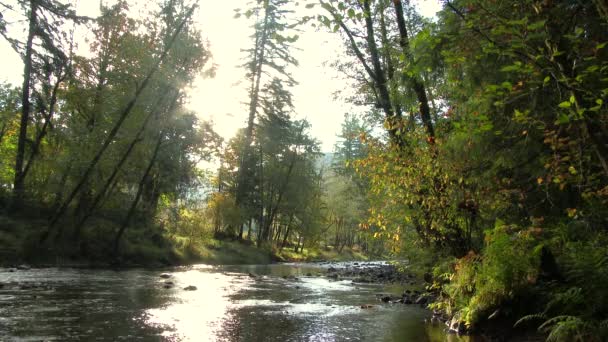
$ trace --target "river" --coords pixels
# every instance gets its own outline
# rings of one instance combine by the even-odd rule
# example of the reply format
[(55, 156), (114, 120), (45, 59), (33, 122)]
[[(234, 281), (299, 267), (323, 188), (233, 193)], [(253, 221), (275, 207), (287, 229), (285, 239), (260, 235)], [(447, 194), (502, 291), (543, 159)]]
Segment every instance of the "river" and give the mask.
[[(354, 284), (349, 280), (332, 280), (323, 276), (323, 270), (319, 264), (275, 264), (271, 265), (221, 266), (198, 265), (161, 270), (130, 269), (115, 270), (52, 268), (10, 271), (0, 268), (0, 341), (277, 341), (412, 341), (419, 342), (468, 341), (455, 335), (445, 334), (443, 325), (426, 324), (429, 312), (415, 305), (392, 304), (382, 303), (376, 299), (378, 293), (400, 293), (401, 289), (394, 285), (368, 284)], [(165, 281), (173, 282), (174, 286), (165, 289)], [(195, 291), (183, 290), (188, 286), (197, 286)], [(165, 272), (171, 277), (165, 280), (159, 276)], [(371, 308), (360, 308), (369, 303)]]

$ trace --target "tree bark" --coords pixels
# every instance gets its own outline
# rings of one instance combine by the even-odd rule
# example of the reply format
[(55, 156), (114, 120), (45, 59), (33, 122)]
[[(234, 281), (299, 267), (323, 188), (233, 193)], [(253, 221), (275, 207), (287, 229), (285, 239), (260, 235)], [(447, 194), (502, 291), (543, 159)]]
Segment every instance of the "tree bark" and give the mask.
[(23, 206), (24, 188), (24, 181), (23, 166), (25, 158), (25, 146), (27, 142), (27, 127), (29, 122), (30, 108), (30, 95), (31, 79), (33, 46), (33, 40), (36, 34), (37, 24), (37, 4), (35, 0), (30, 0), (29, 30), (26, 45), (24, 63), (24, 76), (21, 101), (22, 107), (20, 122), (20, 126), (15, 166), (15, 174), (13, 192), (13, 209), (19, 209)]
[(390, 93), (388, 89), (388, 82), (380, 61), (380, 56), (375, 39), (375, 36), (372, 17), (372, 13), (370, 7), (370, 0), (363, 0), (364, 15), (366, 27), (366, 38), (374, 72), (375, 77), (374, 82), (377, 88), (380, 105), (384, 112), (389, 125), (388, 131), (393, 141), (399, 145), (403, 145), (403, 139), (399, 137), (400, 133), (397, 133), (399, 128), (397, 127), (401, 118), (393, 111)]
[[(435, 134), (430, 112), (426, 90), (424, 85), (418, 76), (408, 77), (410, 84), (416, 95), (418, 102), (420, 115), (424, 125), (425, 125), (428, 137), (428, 141), (430, 144), (434, 144), (435, 138)], [(413, 62), (412, 54), (411, 54), (408, 35), (404, 17), (404, 12), (401, 0), (393, 0), (393, 2), (395, 9), (398, 27), (400, 36), (399, 43), (403, 51), (405, 57), (409, 62)]]

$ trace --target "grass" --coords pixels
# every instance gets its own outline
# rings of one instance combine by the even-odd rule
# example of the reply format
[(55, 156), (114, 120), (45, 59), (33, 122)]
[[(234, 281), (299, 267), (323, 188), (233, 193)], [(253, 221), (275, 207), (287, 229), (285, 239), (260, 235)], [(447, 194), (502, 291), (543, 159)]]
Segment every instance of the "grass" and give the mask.
[(216, 264), (266, 264), (278, 261), (300, 262), (317, 261), (363, 261), (369, 258), (359, 250), (344, 248), (341, 253), (331, 248), (307, 248), (296, 254), (292, 248), (279, 249), (266, 246), (259, 248), (249, 241), (221, 240), (201, 236), (191, 239), (182, 236), (170, 235), (158, 228), (142, 225), (128, 228), (121, 242), (118, 256), (112, 254), (113, 238), (117, 227), (115, 222), (101, 219), (91, 219), (89, 223), (83, 230), (78, 244), (70, 241), (71, 231), (69, 222), (64, 223), (64, 242), (39, 244), (41, 234), (46, 230), (46, 220), (26, 218), (13, 218), (0, 215), (0, 265), (14, 265), (22, 263), (44, 266), (107, 266), (112, 265), (158, 267), (169, 265), (180, 265), (197, 263)]
[(322, 261), (365, 261), (370, 258), (357, 249), (343, 249), (341, 253), (332, 248), (316, 248), (312, 249), (306, 248), (300, 253), (296, 253), (291, 249), (276, 250), (277, 258), (282, 261), (299, 262)]

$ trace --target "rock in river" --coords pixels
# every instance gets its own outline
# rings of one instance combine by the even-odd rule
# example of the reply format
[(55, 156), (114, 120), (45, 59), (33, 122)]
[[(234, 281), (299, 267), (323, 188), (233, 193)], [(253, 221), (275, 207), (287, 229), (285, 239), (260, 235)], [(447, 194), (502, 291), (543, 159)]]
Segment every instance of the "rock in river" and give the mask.
[(170, 274), (166, 273), (162, 273), (160, 276), (161, 278), (166, 279), (170, 278), (171, 276)]
[(191, 285), (186, 287), (183, 289), (186, 291), (193, 291), (197, 290), (197, 287), (195, 286)]

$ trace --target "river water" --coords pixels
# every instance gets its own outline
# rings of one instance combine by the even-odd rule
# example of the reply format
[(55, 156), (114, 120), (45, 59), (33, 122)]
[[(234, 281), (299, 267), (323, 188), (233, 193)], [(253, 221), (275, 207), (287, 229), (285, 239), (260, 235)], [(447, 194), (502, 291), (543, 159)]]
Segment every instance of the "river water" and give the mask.
[[(467, 341), (454, 335), (446, 335), (443, 326), (424, 323), (430, 313), (415, 305), (385, 304), (376, 299), (378, 293), (400, 293), (401, 289), (396, 285), (354, 284), (349, 280), (331, 280), (323, 276), (323, 270), (318, 264), (274, 264), (270, 265), (227, 266), (198, 265), (159, 271), (134, 269), (125, 270), (71, 269), (45, 268), (11, 272), (7, 269), (0, 269), (0, 341), (271, 341), (438, 341)], [(171, 289), (164, 288), (166, 280), (175, 284)], [(170, 273), (170, 279), (161, 279), (160, 273)], [(183, 289), (190, 285), (198, 287), (194, 292)], [(371, 308), (360, 308), (369, 303)]]

